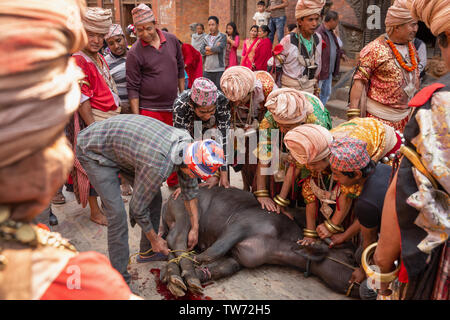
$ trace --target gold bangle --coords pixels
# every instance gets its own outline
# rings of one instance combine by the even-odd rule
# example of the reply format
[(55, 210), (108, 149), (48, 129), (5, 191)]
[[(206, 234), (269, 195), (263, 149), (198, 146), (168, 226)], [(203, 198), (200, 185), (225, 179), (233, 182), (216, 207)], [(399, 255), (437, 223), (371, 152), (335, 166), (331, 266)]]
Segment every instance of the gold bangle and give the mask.
[(377, 272), (371, 268), (369, 264), (369, 260), (372, 256), (377, 246), (377, 243), (373, 243), (366, 248), (362, 253), (361, 264), (367, 276), (368, 277), (373, 278), (377, 281), (381, 283), (390, 283), (396, 279), (400, 269), (401, 265), (399, 263), (395, 270), (389, 273), (383, 273)]
[(318, 234), (317, 231), (305, 228), (303, 230), (303, 236), (306, 237), (304, 236), (311, 238), (318, 238)]
[(269, 197), (269, 191), (267, 190), (256, 190), (258, 191), (254, 191), (253, 194), (257, 197)]
[(333, 234), (340, 233), (344, 232), (344, 228), (341, 226), (336, 225), (332, 223), (329, 219), (328, 219), (324, 221), (324, 224), (328, 231)]
[(348, 111), (346, 112), (358, 112), (359, 114), (360, 110), (361, 109), (355, 108), (350, 108), (346, 110)]
[(214, 175), (214, 177), (216, 177), (220, 179), (221, 175), (220, 177), (220, 173), (219, 170), (217, 170)]
[(286, 207), (290, 204), (290, 200), (284, 199), (279, 195), (275, 196), (273, 200), (279, 205), (282, 207)]
[(333, 224), (331, 220), (329, 219), (327, 219), (327, 221), (331, 226), (333, 228), (337, 231), (341, 233), (345, 231), (345, 230), (342, 226)]

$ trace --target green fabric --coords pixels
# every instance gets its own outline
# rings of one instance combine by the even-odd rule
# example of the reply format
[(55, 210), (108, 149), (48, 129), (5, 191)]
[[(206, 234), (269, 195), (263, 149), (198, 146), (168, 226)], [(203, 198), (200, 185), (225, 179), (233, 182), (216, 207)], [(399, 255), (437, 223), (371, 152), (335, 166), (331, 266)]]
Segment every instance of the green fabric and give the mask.
[(309, 54), (312, 54), (312, 50), (314, 41), (314, 37), (312, 37), (312, 35), (310, 40), (305, 39), (302, 35), (301, 33), (300, 36), (301, 41), (305, 46)]
[(309, 102), (313, 105), (314, 111), (314, 115), (315, 115), (317, 119), (316, 118), (315, 124), (320, 125), (325, 128), (329, 130), (331, 130), (332, 126), (332, 120), (329, 112), (325, 107), (322, 111), (319, 98), (309, 95), (305, 95)]

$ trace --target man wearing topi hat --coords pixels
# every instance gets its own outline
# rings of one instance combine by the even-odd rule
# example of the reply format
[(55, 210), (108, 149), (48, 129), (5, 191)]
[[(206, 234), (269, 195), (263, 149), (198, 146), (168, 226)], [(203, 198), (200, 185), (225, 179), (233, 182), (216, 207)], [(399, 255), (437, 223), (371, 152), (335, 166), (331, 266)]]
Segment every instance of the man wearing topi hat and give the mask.
[[(169, 125), (173, 125), (172, 119), (173, 105), (179, 91), (183, 93), (185, 83), (184, 62), (180, 43), (174, 35), (158, 29), (155, 16), (151, 8), (144, 4), (140, 4), (132, 10), (133, 21), (138, 39), (128, 52), (126, 66), (126, 74), (128, 94), (132, 114), (139, 114), (157, 119)], [(172, 175), (168, 181), (169, 188), (177, 185), (176, 175)]]

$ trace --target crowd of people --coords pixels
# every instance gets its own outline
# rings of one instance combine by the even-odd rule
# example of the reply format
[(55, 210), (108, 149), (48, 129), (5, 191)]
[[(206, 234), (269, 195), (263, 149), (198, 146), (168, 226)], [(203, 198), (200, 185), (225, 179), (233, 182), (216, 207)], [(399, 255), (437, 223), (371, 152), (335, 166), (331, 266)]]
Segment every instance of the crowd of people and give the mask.
[[(259, 1), (250, 32), (239, 60), (240, 37), (235, 23), (229, 22), (222, 34), (217, 16), (208, 17), (206, 35), (202, 24), (196, 25), (191, 44), (181, 43), (176, 36), (159, 28), (153, 9), (143, 3), (132, 9), (134, 44), (129, 46), (122, 26), (112, 23), (112, 10), (85, 6), (77, 0), (40, 1), (38, 14), (35, 1), (6, 1), (0, 5), (3, 29), (0, 46), (6, 47), (6, 42), (42, 40), (41, 46), (17, 47), (15, 54), (0, 60), (0, 167), (0, 275), (0, 298), (51, 299), (136, 299), (130, 289), (131, 277), (127, 269), (129, 256), (127, 216), (142, 229), (138, 262), (165, 261), (170, 250), (160, 228), (163, 183), (183, 199), (191, 227), (186, 241), (188, 250), (194, 249), (199, 238), (198, 199), (199, 186), (232, 188), (229, 170), (241, 172), (245, 190), (253, 193), (261, 208), (294, 218), (289, 210), (306, 207), (305, 225), (296, 245), (301, 250), (313, 250), (324, 240), (332, 248), (347, 242), (355, 243), (358, 265), (348, 283), (360, 286), (361, 299), (448, 299), (449, 219), (449, 74), (419, 92), (423, 62), (414, 40), (421, 19), (438, 39), (444, 61), (450, 69), (450, 0), (396, 0), (386, 13), (386, 32), (362, 49), (352, 80), (346, 122), (334, 127), (326, 104), (343, 55), (342, 43), (334, 31), (340, 22), (338, 13), (331, 10), (322, 16), (325, 0), (298, 0), (295, 10), (296, 23), (284, 37), (287, 0)], [(109, 261), (97, 252), (78, 253), (71, 244), (41, 227), (27, 224), (52, 201), (62, 201), (61, 186), (66, 182), (83, 208), (89, 205), (92, 222), (107, 226)], [(83, 290), (68, 290), (66, 270), (75, 264), (82, 269)], [(231, 132), (242, 129), (247, 140), (240, 147)], [(121, 195), (131, 194), (128, 215)], [(40, 268), (24, 271), (40, 256)], [(258, 141), (253, 151), (248, 140), (254, 138)], [(103, 286), (97, 283), (100, 268)], [(29, 283), (40, 281), (39, 289)], [(13, 275), (21, 269), (21, 279)], [(40, 116), (32, 116), (38, 107)], [(273, 43), (275, 33), (280, 43)], [(254, 155), (258, 162), (248, 161)]]

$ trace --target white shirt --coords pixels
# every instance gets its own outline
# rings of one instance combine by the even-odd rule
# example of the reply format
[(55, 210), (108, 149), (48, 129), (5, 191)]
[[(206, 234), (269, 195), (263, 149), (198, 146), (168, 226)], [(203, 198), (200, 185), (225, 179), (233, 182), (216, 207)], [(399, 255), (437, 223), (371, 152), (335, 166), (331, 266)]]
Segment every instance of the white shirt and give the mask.
[(256, 12), (253, 17), (254, 18), (252, 19), (256, 21), (256, 25), (260, 26), (264, 25), (268, 25), (268, 21), (270, 17), (270, 13), (268, 12)]

